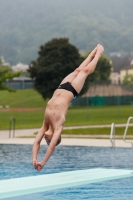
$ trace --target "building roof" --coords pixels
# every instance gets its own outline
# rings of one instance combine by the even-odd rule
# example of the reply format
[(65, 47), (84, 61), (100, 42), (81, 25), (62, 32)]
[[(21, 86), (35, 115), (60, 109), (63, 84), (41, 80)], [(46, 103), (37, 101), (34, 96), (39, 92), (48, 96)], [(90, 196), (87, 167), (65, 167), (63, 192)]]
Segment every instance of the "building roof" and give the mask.
[(121, 70), (132, 69), (133, 69), (133, 57), (128, 64), (121, 69)]
[(132, 59), (133, 61), (133, 58), (125, 57), (112, 57), (111, 59), (113, 68), (113, 72), (115, 72), (119, 73), (121, 69), (122, 69), (126, 66), (129, 66), (131, 62)]

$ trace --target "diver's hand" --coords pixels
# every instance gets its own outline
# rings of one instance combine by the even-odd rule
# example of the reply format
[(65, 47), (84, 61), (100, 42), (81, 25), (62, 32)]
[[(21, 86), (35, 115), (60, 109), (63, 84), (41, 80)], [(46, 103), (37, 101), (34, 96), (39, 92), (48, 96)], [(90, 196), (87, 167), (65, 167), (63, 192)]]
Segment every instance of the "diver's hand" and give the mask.
[(44, 165), (43, 161), (39, 162), (37, 162), (35, 168), (37, 171), (41, 171), (43, 169)]
[(44, 165), (43, 166), (42, 162), (38, 162), (35, 158), (34, 160), (33, 158), (32, 163), (34, 167), (37, 171), (41, 171)]

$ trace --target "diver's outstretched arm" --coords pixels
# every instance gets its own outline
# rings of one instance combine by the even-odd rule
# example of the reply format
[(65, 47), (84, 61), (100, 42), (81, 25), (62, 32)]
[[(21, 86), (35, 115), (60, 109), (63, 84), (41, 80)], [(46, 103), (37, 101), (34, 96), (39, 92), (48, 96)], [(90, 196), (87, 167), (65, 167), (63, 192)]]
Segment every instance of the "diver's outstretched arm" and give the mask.
[(49, 145), (45, 155), (42, 161), (41, 162), (37, 162), (36, 165), (36, 169), (39, 171), (41, 171), (44, 165), (45, 165), (52, 154), (54, 150), (60, 136), (63, 129), (63, 126), (59, 126), (61, 127), (57, 127), (54, 132), (52, 139)]

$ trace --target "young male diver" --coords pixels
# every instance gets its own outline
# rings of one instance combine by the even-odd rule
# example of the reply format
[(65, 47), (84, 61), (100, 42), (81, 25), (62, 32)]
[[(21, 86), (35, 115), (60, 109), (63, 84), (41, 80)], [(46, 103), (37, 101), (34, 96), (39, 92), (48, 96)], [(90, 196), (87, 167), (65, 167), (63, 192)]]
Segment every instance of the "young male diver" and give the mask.
[[(103, 46), (99, 44), (97, 46), (81, 64), (78, 68), (77, 68), (71, 73), (63, 79), (59, 86), (55, 91), (52, 97), (48, 102), (46, 108), (44, 116), (44, 122), (37, 135), (33, 145), (32, 158), (32, 163), (35, 169), (39, 171), (42, 170), (43, 167), (46, 163), (53, 152), (55, 148), (55, 146), (59, 144), (61, 141), (61, 133), (63, 129), (65, 121), (65, 117), (70, 103), (80, 92), (84, 84), (87, 77), (92, 73), (93, 73), (100, 58), (104, 50)], [(48, 147), (44, 157), (41, 162), (37, 162), (37, 156), (39, 151), (40, 145), (42, 138), (45, 138), (46, 142), (48, 145)]]

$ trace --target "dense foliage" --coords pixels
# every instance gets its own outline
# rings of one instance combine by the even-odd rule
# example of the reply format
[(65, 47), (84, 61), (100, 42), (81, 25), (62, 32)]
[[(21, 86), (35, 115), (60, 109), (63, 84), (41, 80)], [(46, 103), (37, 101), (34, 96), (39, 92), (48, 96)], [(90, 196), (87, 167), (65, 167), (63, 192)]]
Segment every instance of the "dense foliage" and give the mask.
[(18, 72), (14, 73), (11, 68), (12, 67), (6, 66), (5, 67), (0, 59), (0, 90), (6, 90), (11, 92), (14, 91), (14, 90), (8, 87), (5, 83), (6, 80), (10, 80), (14, 78), (15, 77), (16, 77), (20, 76), (21, 72)]
[(123, 86), (127, 88), (128, 89), (133, 91), (133, 74), (128, 74), (124, 77), (123, 82)]
[(124, 77), (123, 82), (123, 84), (128, 85), (132, 85), (133, 87), (133, 74), (128, 74)]
[(70, 44), (67, 38), (61, 38), (59, 39), (54, 39), (48, 42), (44, 45), (40, 47), (39, 53), (37, 60), (31, 62), (29, 71), (31, 75), (32, 78), (35, 78), (35, 89), (42, 95), (44, 99), (49, 98), (51, 97), (54, 91), (59, 85), (63, 78), (70, 73), (76, 68), (78, 67), (81, 61), (81, 58), (79, 53), (76, 47)]
[(105, 53), (107, 56), (111, 52), (121, 51), (122, 52), (128, 52), (133, 51), (133, 42), (132, 38), (133, 28), (133, 14), (132, 10), (133, 6), (133, 0), (101, 0), (103, 1), (95, 0), (83, 0), (85, 1), (77, 0), (66, 0), (68, 1), (62, 0), (34, 0), (30, 1), (24, 0), (9, 0), (7, 1), (2, 1), (0, 8), (0, 17), (1, 21), (0, 30), (0, 55), (4, 56), (5, 60), (11, 64), (15, 64), (20, 61), (21, 62), (28, 63), (32, 60), (37, 56), (37, 51), (40, 45), (54, 38), (66, 37), (70, 39), (70, 42), (78, 48), (81, 52), (85, 52), (93, 48), (98, 43), (104, 44), (105, 49)]

